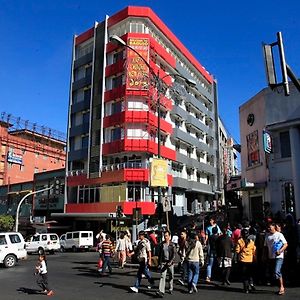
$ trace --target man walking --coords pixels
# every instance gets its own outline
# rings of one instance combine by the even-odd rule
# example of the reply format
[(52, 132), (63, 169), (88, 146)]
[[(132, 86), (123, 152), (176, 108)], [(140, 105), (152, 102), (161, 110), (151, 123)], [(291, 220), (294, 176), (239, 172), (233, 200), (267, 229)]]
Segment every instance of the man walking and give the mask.
[(151, 266), (151, 249), (150, 242), (145, 237), (145, 232), (140, 230), (139, 234), (139, 238), (135, 251), (136, 256), (139, 263), (139, 269), (138, 269), (136, 281), (134, 286), (130, 287), (131, 291), (138, 293), (143, 273), (145, 275), (151, 285), (153, 285), (154, 281), (152, 277), (148, 268), (148, 266)]
[(174, 263), (176, 248), (174, 244), (171, 240), (171, 236), (170, 231), (169, 232), (168, 230), (164, 232), (164, 240), (159, 246), (158, 262), (161, 274), (161, 276), (159, 286), (159, 290), (156, 294), (157, 296), (162, 298), (164, 296), (165, 292), (166, 279), (167, 273), (169, 276), (169, 293), (172, 294), (173, 292), (174, 269)]

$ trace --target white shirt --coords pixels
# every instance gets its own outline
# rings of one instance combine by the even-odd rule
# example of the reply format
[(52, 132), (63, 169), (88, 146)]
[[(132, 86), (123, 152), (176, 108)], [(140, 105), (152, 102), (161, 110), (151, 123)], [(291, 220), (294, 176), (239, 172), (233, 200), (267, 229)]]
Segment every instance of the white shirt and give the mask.
[(276, 243), (282, 243), (282, 246), (287, 243), (287, 242), (283, 234), (279, 232), (276, 232), (272, 234), (270, 233), (266, 235), (265, 241), (264, 245), (268, 247), (268, 256), (270, 259), (279, 258), (284, 258), (284, 254), (283, 252), (278, 255), (276, 255), (276, 250), (275, 252), (276, 247)]
[(47, 272), (47, 268), (46, 264), (44, 260), (43, 259), (40, 263), (39, 272), (41, 274), (46, 274)]

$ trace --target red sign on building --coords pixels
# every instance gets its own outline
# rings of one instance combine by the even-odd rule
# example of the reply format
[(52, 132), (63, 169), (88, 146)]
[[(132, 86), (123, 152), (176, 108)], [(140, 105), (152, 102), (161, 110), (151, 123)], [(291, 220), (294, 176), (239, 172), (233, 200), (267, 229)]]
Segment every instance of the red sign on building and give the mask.
[[(149, 62), (149, 39), (145, 38), (129, 38), (127, 43), (132, 49), (128, 48), (127, 55), (127, 89), (134, 90), (147, 90), (149, 85), (149, 68), (145, 62), (146, 61)], [(140, 56), (135, 52), (136, 50), (140, 55)], [(142, 58), (142, 57), (146, 60), (144, 61)]]

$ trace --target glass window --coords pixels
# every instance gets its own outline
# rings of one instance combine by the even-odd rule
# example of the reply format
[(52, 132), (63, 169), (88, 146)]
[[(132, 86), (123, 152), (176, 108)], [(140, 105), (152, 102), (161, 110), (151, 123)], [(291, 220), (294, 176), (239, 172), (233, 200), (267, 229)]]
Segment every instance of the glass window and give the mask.
[(38, 235), (34, 236), (33, 235), (32, 242), (34, 242), (40, 241), (40, 236)]
[(92, 52), (93, 50), (93, 39), (90, 40), (81, 44), (76, 47), (75, 54), (75, 59), (77, 59), (87, 54)]
[(82, 136), (82, 149), (84, 149), (88, 148), (88, 136), (84, 136), (83, 138)]
[(7, 244), (5, 235), (0, 235), (0, 245), (6, 245)]
[(47, 235), (42, 235), (42, 241), (47, 241)]
[(81, 237), (86, 238), (90, 237), (89, 236), (89, 234), (87, 233), (81, 233)]
[(39, 173), (39, 168), (35, 167), (34, 170), (35, 175), (37, 173)]
[(67, 233), (66, 238), (67, 239), (72, 239), (72, 233)]
[(122, 102), (120, 101), (118, 102), (116, 102), (112, 103), (111, 110), (111, 114), (113, 114), (118, 113), (122, 111)]
[(83, 112), (82, 118), (83, 122), (82, 123), (84, 124), (89, 123), (90, 112), (89, 114), (89, 112), (85, 112), (84, 114)]
[(52, 234), (51, 233), (50, 238), (51, 241), (59, 239), (57, 237), (57, 235), (53, 234)]
[(115, 63), (121, 60), (123, 60), (123, 54), (124, 56), (123, 51), (120, 51), (113, 54), (113, 63)]
[(74, 234), (73, 232), (73, 238), (76, 239), (74, 238), (79, 238), (79, 232), (75, 232)]
[(123, 81), (122, 79), (122, 75), (119, 75), (119, 76), (112, 78), (112, 88), (116, 88), (121, 86)]
[(112, 129), (111, 134), (111, 141), (120, 140), (121, 138), (121, 128), (119, 127), (117, 128)]
[(290, 139), (289, 132), (287, 131), (280, 133), (280, 143), (281, 157), (284, 158), (291, 157), (291, 152)]
[(15, 234), (10, 234), (9, 237), (12, 244), (19, 243), (21, 243), (21, 239), (20, 239), (19, 235)]

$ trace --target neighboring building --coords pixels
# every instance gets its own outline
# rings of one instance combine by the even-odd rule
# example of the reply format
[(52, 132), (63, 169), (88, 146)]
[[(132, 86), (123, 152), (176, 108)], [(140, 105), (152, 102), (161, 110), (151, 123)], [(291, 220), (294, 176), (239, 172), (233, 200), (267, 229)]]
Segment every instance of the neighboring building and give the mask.
[[(68, 191), (65, 217), (95, 219), (105, 218), (116, 211), (116, 207), (121, 205), (125, 214), (132, 214), (133, 208), (141, 208), (141, 214), (150, 215), (155, 213), (158, 189), (149, 187), (149, 171), (152, 158), (157, 156), (158, 149), (157, 130), (158, 122), (157, 101), (160, 96), (161, 156), (169, 161), (168, 190), (163, 190), (163, 194), (171, 200), (174, 213), (181, 215), (191, 212), (210, 211), (215, 209), (220, 185), (217, 175), (218, 155), (218, 118), (216, 88), (216, 82), (187, 49), (149, 7), (128, 7), (99, 23), (95, 23), (94, 27), (74, 38), (69, 112), (67, 159), (67, 181)], [(180, 95), (175, 100), (170, 91), (161, 96), (149, 81), (151, 74), (146, 66), (134, 52), (126, 47), (118, 46), (108, 40), (113, 35), (117, 35), (144, 57), (154, 71), (166, 84), (180, 87)], [(197, 82), (196, 88), (192, 88), (177, 77), (178, 81), (174, 85), (174, 79), (168, 75), (175, 73)]]
[[(56, 223), (51, 223), (51, 213), (63, 213), (64, 209), (64, 194), (65, 172), (65, 168), (51, 171), (34, 174), (33, 181), (27, 182), (22, 182), (9, 185), (4, 185), (0, 186), (0, 214), (8, 214), (15, 217), (16, 213), (17, 207), (22, 198), (32, 191), (37, 191), (54, 185), (57, 180), (60, 182), (60, 189), (54, 189), (28, 196), (20, 208), (19, 216), (20, 222), (20, 230), (27, 233), (34, 230), (34, 226), (38, 226), (36, 222), (42, 223), (50, 221), (50, 223), (44, 223), (49, 227), (55, 225), (56, 227)], [(39, 227), (45, 227), (41, 223)]]
[(240, 127), (242, 151), (241, 154), (243, 196), (244, 214), (254, 220), (260, 220), (269, 215), (269, 204), (273, 214), (278, 216), (290, 213), (300, 219), (300, 160), (299, 156), (300, 150), (300, 137), (299, 133), (300, 123), (300, 96), (298, 91), (291, 85), (291, 95), (287, 97), (282, 93), (265, 88), (240, 107)]
[(232, 137), (225, 127), (223, 121), (219, 117), (219, 165), (218, 170), (220, 173), (220, 184), (221, 198), (219, 204), (224, 205), (226, 204), (226, 200), (230, 203), (231, 199), (226, 199), (225, 194), (226, 194), (226, 187), (233, 177), (240, 175), (240, 172), (238, 166), (239, 154), (237, 145)]
[(34, 174), (42, 172), (64, 168), (66, 154), (65, 149), (66, 143), (63, 134), (45, 127), (40, 127), (36, 125), (4, 113), (2, 112), (0, 122), (0, 185), (7, 185), (8, 187), (13, 184), (29, 181), (33, 181)]

